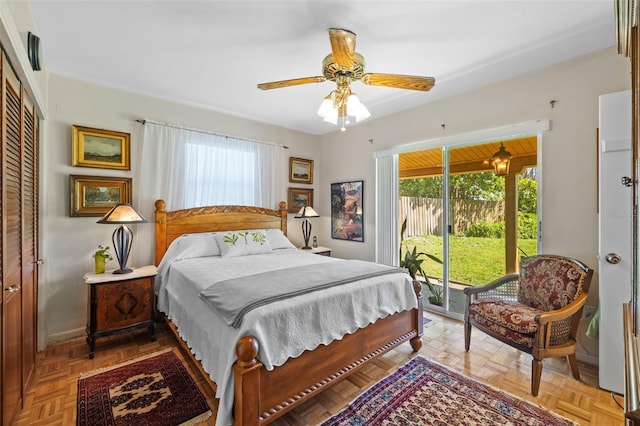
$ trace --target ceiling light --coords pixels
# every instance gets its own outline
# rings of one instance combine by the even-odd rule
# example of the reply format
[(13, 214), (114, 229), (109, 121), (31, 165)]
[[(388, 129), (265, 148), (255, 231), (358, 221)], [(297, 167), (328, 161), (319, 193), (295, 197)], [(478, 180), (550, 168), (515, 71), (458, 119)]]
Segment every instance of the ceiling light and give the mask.
[(504, 176), (508, 175), (509, 171), (509, 167), (512, 154), (505, 149), (502, 141), (500, 148), (490, 159), (494, 167), (496, 175), (500, 176)]
[(356, 94), (352, 92), (349, 86), (350, 78), (346, 76), (340, 76), (337, 80), (337, 89), (333, 91), (325, 97), (317, 112), (320, 117), (325, 121), (336, 125), (340, 122), (341, 131), (346, 131), (346, 125), (351, 123), (351, 118), (358, 122), (368, 118), (370, 114), (366, 107), (361, 103)]

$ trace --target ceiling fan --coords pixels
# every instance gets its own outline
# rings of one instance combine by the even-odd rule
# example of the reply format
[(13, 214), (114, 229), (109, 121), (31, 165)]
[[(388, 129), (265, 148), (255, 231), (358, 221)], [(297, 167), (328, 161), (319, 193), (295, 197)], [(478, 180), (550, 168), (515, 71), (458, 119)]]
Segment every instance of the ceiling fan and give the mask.
[(432, 77), (393, 74), (365, 73), (365, 64), (364, 57), (355, 51), (356, 34), (349, 30), (334, 28), (328, 29), (332, 52), (323, 59), (323, 75), (319, 76), (299, 78), (258, 84), (259, 89), (266, 90), (312, 83), (320, 83), (328, 80), (337, 83), (337, 88), (326, 97), (317, 113), (326, 121), (336, 125), (340, 119), (342, 132), (349, 123), (349, 117), (353, 117), (358, 121), (368, 118), (370, 114), (366, 108), (351, 90), (350, 85), (352, 81), (360, 81), (367, 85), (379, 86), (422, 91), (429, 91), (434, 85), (436, 80)]

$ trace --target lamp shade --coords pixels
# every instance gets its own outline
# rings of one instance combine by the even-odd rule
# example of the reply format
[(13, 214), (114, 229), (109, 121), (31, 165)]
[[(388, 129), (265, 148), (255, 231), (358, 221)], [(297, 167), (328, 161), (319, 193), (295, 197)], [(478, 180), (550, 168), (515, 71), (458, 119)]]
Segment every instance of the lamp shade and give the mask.
[(114, 248), (120, 267), (112, 273), (117, 274), (124, 274), (131, 273), (133, 270), (127, 267), (127, 263), (133, 240), (133, 232), (128, 228), (127, 224), (145, 223), (148, 221), (143, 217), (129, 204), (117, 204), (103, 217), (96, 222), (102, 224), (111, 224), (120, 225), (114, 232), (112, 238)]
[(319, 214), (310, 206), (303, 206), (294, 217), (297, 218), (319, 217)]
[(143, 217), (129, 204), (117, 204), (96, 223), (105, 224), (126, 224), (145, 223), (148, 221)]

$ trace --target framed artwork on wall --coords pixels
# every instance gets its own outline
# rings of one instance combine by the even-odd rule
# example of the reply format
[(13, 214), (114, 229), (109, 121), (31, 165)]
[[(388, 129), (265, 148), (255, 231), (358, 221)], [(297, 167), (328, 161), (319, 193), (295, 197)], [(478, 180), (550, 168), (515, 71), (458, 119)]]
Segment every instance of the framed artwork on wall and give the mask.
[(300, 158), (290, 157), (289, 166), (289, 182), (311, 184), (313, 183), (313, 160), (309, 160)]
[(74, 125), (72, 127), (73, 132), (72, 163), (73, 166), (126, 170), (130, 170), (130, 134), (121, 132), (86, 127)]
[(309, 206), (313, 207), (313, 189), (301, 188), (288, 188), (288, 213), (297, 213), (301, 208), (305, 206)]
[(363, 211), (363, 181), (352, 181), (331, 184), (331, 238), (336, 239), (364, 242)]
[(132, 203), (132, 178), (74, 175), (70, 175), (69, 185), (70, 191), (70, 216), (75, 217), (82, 217), (93, 216), (100, 217), (106, 214), (111, 208), (120, 203)]

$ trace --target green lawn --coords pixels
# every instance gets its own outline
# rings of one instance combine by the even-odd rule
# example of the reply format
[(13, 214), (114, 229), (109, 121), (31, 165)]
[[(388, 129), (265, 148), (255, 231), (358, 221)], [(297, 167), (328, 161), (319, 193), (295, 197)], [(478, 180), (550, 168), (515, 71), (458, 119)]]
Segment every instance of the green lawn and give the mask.
[[(449, 236), (450, 250), (449, 254), (450, 260), (449, 277), (451, 281), (475, 285), (487, 283), (505, 274), (505, 248), (503, 239), (459, 236)], [(442, 249), (442, 236), (423, 236), (418, 237), (407, 238), (403, 244), (409, 247), (417, 246), (418, 252), (424, 252), (434, 255), (443, 260)], [(442, 265), (427, 258), (422, 265), (426, 273), (432, 277), (442, 277)], [(536, 254), (536, 239), (520, 239), (517, 246), (528, 255)], [(519, 249), (518, 256), (524, 255)]]

